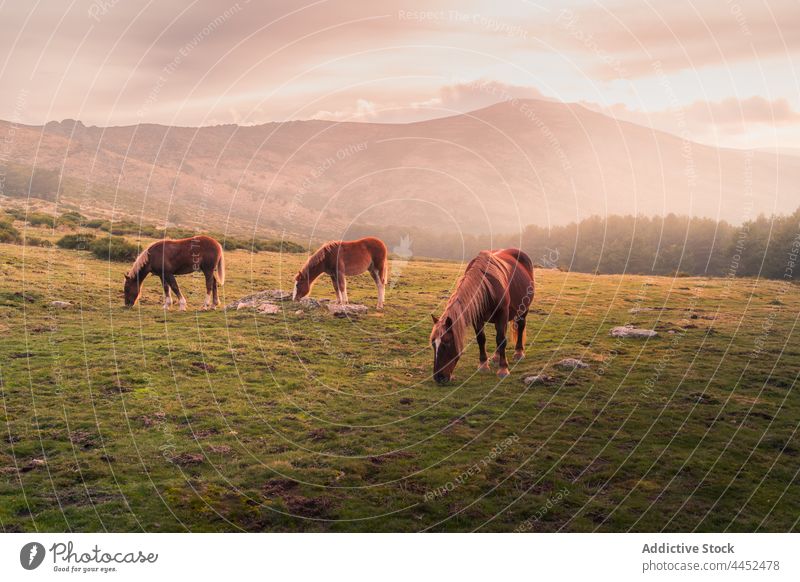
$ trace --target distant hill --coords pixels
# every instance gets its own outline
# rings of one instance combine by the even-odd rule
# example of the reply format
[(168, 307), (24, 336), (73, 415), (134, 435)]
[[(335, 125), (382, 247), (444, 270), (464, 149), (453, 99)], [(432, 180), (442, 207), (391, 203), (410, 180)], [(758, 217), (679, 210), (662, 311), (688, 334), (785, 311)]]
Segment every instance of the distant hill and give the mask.
[[(528, 224), (547, 225), (562, 224), (596, 214), (683, 214), (719, 218), (738, 223), (762, 213), (794, 211), (800, 198), (800, 157), (766, 152), (720, 149), (685, 141), (676, 136), (614, 119), (579, 105), (537, 100), (523, 100), (499, 104), (467, 114), (408, 124), (339, 123), (315, 120), (247, 126), (173, 127), (146, 124), (122, 127), (88, 127), (77, 121), (51, 122), (42, 127), (16, 125), (8, 161), (26, 166), (63, 172), (61, 200), (105, 212), (115, 208), (125, 214), (183, 225), (273, 234), (286, 229), (291, 235), (346, 236), (350, 224), (409, 225), (430, 230), (472, 233), (513, 233)], [(0, 131), (8, 132), (8, 122), (0, 122)]]

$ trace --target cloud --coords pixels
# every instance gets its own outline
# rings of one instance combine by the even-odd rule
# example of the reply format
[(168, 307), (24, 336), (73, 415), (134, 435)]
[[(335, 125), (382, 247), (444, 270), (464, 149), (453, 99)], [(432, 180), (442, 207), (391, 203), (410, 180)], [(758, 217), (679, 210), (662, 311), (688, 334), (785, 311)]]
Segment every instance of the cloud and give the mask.
[(754, 96), (743, 99), (728, 98), (717, 101), (696, 101), (690, 104), (669, 109), (650, 111), (632, 110), (622, 103), (604, 107), (595, 103), (581, 102), (588, 108), (622, 120), (684, 136), (694, 140), (709, 142), (716, 133), (742, 134), (752, 130), (754, 126), (779, 127), (796, 125), (800, 128), (800, 112), (793, 109), (788, 100), (782, 98), (770, 100), (760, 96)]
[(563, 50), (585, 54), (593, 59), (589, 71), (600, 79), (631, 78), (654, 75), (658, 70), (668, 73), (714, 65), (730, 65), (737, 62), (790, 57), (800, 52), (800, 20), (797, 16), (797, 3), (790, 0), (782, 0), (767, 3), (757, 0), (737, 0), (733, 2), (699, 2), (688, 0), (674, 0), (664, 3), (616, 2), (612, 4), (594, 4), (579, 8), (562, 10), (556, 19), (556, 25), (547, 30), (549, 40)]

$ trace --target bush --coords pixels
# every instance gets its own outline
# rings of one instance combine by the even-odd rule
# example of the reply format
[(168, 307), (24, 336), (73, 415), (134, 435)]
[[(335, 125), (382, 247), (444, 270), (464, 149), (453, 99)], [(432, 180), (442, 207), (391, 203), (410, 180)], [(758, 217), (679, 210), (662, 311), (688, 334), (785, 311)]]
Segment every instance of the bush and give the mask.
[(107, 230), (110, 228), (110, 224), (108, 221), (101, 219), (92, 219), (85, 222), (85, 226), (88, 228), (97, 229)]
[(36, 212), (33, 212), (22, 218), (31, 226), (46, 226), (52, 228), (56, 225), (57, 219), (54, 215)]
[(138, 256), (139, 250), (137, 246), (129, 243), (122, 237), (111, 236), (93, 240), (89, 245), (89, 249), (98, 259), (108, 260), (118, 262), (127, 262), (132, 261)]
[(44, 239), (37, 237), (26, 237), (24, 243), (27, 246), (39, 247), (43, 247), (47, 248), (53, 246), (51, 240)]
[(66, 249), (89, 250), (91, 242), (95, 240), (95, 235), (91, 233), (82, 233), (78, 234), (69, 234), (62, 237), (55, 244), (60, 248)]
[(0, 243), (17, 243), (21, 239), (19, 231), (9, 222), (0, 222)]
[(57, 224), (72, 227), (76, 227), (80, 225), (85, 221), (85, 217), (79, 213), (75, 211), (69, 211), (60, 215), (57, 221)]
[(286, 253), (303, 253), (306, 249), (302, 246), (293, 242), (285, 240), (256, 240), (253, 246), (255, 251), (285, 252)]

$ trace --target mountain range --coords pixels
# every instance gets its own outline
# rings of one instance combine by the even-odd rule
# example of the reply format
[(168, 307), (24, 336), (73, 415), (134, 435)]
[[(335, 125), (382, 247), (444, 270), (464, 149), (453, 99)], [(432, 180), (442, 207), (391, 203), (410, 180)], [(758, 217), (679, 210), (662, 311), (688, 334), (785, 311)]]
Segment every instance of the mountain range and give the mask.
[(516, 232), (528, 224), (557, 225), (598, 214), (685, 214), (726, 220), (738, 224), (761, 213), (792, 212), (800, 203), (800, 157), (762, 151), (715, 148), (604, 115), (580, 105), (541, 100), (513, 100), (468, 113), (408, 124), (341, 122), (315, 120), (280, 122), (251, 126), (176, 127), (148, 124), (117, 127), (89, 127), (73, 119), (33, 127), (0, 121), (0, 134), (8, 135), (5, 158), (10, 163), (60, 172), (63, 187), (58, 197), (61, 204), (100, 213), (195, 226), (215, 231), (286, 232), (295, 236), (345, 237), (352, 225), (401, 226), (467, 234)]

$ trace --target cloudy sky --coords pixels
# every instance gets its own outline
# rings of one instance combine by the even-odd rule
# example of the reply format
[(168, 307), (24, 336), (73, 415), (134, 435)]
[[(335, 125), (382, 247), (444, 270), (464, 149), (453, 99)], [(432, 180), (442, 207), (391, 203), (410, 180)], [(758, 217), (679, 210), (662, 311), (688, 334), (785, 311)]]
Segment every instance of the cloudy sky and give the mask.
[(0, 118), (30, 124), (75, 117), (90, 125), (117, 125), (150, 122), (178, 125), (249, 124), (307, 118), (385, 122), (408, 122), (467, 111), (510, 97), (532, 97), (582, 103), (624, 119), (671, 131), (699, 141), (731, 147), (800, 148), (800, 83), (796, 64), (800, 61), (800, 4), (795, 0), (614, 0), (565, 2), (437, 0), (306, 1), (206, 0), (183, 2), (116, 0), (48, 0), (13, 2), (0, 3)]

